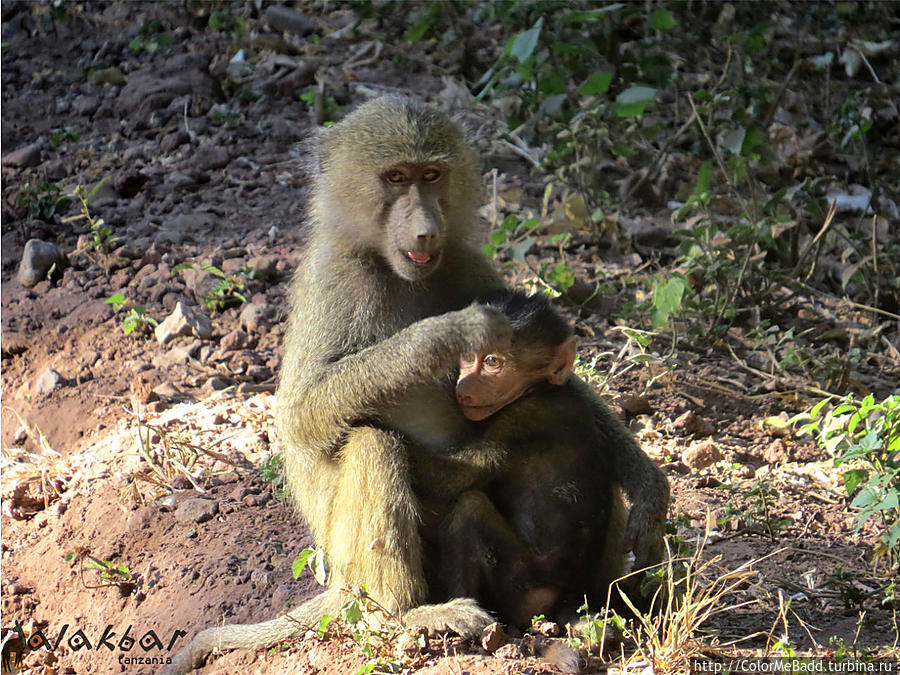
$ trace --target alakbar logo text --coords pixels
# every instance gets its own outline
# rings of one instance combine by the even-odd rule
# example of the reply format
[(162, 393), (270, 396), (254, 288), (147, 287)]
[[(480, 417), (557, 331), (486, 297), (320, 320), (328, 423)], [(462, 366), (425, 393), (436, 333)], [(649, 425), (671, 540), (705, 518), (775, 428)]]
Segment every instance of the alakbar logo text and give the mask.
[(165, 664), (170, 662), (170, 657), (164, 654), (151, 657), (145, 656), (129, 655), (136, 645), (145, 653), (154, 650), (163, 650), (171, 652), (177, 641), (187, 635), (187, 631), (179, 629), (174, 630), (170, 638), (165, 642), (152, 630), (147, 630), (138, 639), (131, 624), (119, 635), (112, 624), (108, 624), (98, 638), (94, 636), (94, 641), (80, 628), (73, 632), (69, 632), (70, 624), (64, 624), (53, 640), (49, 639), (42, 630), (38, 629), (27, 635), (19, 621), (3, 640), (2, 666), (4, 672), (15, 672), (25, 653), (45, 648), (52, 652), (62, 645), (66, 645), (73, 653), (83, 649), (99, 651), (104, 647), (112, 652), (120, 650), (119, 662), (125, 664)]

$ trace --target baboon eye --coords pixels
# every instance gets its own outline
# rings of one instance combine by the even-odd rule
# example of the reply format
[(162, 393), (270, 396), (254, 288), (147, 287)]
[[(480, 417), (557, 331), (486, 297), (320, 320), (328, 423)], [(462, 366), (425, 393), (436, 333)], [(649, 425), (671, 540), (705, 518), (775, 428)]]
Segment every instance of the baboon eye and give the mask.
[(441, 176), (441, 171), (435, 168), (428, 168), (423, 171), (422, 175), (422, 179), (426, 182), (434, 182), (438, 180)]
[(407, 178), (406, 174), (402, 171), (398, 169), (392, 169), (387, 172), (384, 176), (385, 180), (390, 183), (396, 184), (400, 184), (406, 182)]
[(494, 355), (487, 355), (483, 360), (485, 367), (491, 370), (500, 370), (503, 364), (503, 360), (499, 357)]

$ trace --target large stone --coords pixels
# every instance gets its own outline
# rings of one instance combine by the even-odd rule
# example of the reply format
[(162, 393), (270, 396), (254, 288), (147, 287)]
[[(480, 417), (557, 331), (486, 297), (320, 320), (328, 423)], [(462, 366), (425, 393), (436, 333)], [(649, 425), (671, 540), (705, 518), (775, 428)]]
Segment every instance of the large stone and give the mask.
[(39, 143), (32, 143), (9, 153), (2, 158), (3, 165), (22, 168), (36, 166), (41, 163), (41, 151)]
[(710, 466), (723, 459), (723, 455), (719, 448), (712, 441), (704, 441), (691, 445), (688, 449), (684, 451), (681, 458), (684, 463), (693, 470), (697, 471)]
[(31, 288), (45, 278), (48, 272), (55, 263), (62, 264), (64, 258), (56, 245), (50, 242), (46, 242), (36, 239), (31, 239), (25, 245), (18, 272), (18, 280), (24, 286)]
[(193, 498), (184, 501), (178, 507), (175, 512), (175, 518), (179, 523), (187, 525), (195, 523), (203, 523), (212, 519), (219, 511), (219, 501), (200, 498)]
[(48, 395), (65, 383), (65, 378), (57, 371), (51, 368), (47, 368), (35, 382), (34, 389), (35, 393), (39, 395)]
[(313, 32), (315, 26), (303, 14), (291, 8), (280, 5), (271, 5), (267, 8), (265, 16), (269, 26), (275, 30), (285, 32), (292, 33), (303, 37)]

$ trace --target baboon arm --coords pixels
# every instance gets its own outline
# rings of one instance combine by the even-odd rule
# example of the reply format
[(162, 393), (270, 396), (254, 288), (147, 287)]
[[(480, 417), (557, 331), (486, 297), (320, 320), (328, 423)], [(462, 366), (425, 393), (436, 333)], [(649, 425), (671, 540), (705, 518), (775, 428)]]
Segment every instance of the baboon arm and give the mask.
[(302, 377), (292, 380), (283, 378), (280, 396), (292, 409), (283, 411), (301, 426), (302, 439), (308, 444), (329, 445), (338, 440), (335, 436), (361, 420), (373, 419), (394, 399), (407, 392), (410, 387), (432, 381), (450, 371), (458, 362), (461, 354), (473, 351), (478, 347), (509, 339), (509, 325), (506, 319), (492, 310), (476, 305), (472, 305), (464, 309), (420, 320), (378, 343), (335, 359), (303, 364)]
[(659, 562), (663, 557), (665, 524), (669, 501), (669, 486), (665, 475), (642, 450), (624, 424), (604, 403), (588, 385), (575, 376), (571, 376), (567, 383), (581, 393), (591, 404), (596, 429), (606, 447), (600, 451), (610, 456), (618, 483), (625, 493), (631, 505), (628, 521), (625, 530), (625, 550), (634, 550), (637, 565), (646, 566)]

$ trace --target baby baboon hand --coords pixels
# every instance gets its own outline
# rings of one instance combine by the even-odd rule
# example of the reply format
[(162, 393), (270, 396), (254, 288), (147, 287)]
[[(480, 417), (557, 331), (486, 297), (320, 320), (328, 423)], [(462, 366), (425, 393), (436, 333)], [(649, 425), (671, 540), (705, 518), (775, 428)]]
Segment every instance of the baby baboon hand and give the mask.
[(512, 334), (512, 330), (508, 319), (504, 313), (495, 308), (484, 305), (474, 303), (459, 312), (459, 324), (462, 340), (463, 356), (475, 353), (482, 354), (493, 352), (505, 352), (509, 350)]
[(663, 560), (665, 549), (664, 536), (665, 525), (664, 520), (660, 521), (651, 511), (635, 506), (631, 509), (625, 531), (625, 542), (626, 550), (633, 550), (635, 557), (634, 569), (640, 569), (657, 564)]

